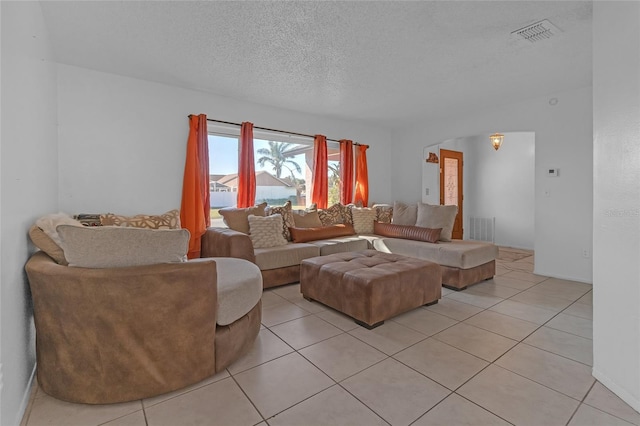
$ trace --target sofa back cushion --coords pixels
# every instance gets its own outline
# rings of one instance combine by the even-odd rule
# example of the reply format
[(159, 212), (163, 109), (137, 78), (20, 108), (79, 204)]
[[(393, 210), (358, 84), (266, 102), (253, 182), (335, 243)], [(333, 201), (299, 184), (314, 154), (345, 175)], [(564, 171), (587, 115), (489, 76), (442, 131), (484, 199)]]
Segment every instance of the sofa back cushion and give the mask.
[(428, 242), (431, 243), (436, 243), (439, 241), (442, 229), (440, 228), (432, 229), (423, 227), (376, 222), (374, 225), (374, 233), (381, 236)]
[(293, 242), (300, 243), (325, 239), (334, 238), (345, 236), (354, 235), (355, 231), (352, 224), (338, 224), (329, 226), (314, 228), (290, 228)]
[(282, 233), (283, 221), (281, 214), (274, 214), (266, 217), (260, 216), (248, 215), (248, 221), (250, 230), (249, 235), (252, 241), (253, 248), (265, 248), (281, 246), (288, 244)]
[(299, 228), (313, 228), (322, 226), (322, 222), (321, 222), (317, 211), (307, 211), (293, 212), (294, 223), (294, 227)]
[(249, 215), (260, 216), (265, 216), (265, 210), (267, 203), (265, 202), (253, 207), (245, 208), (228, 207), (219, 210), (219, 213), (222, 215), (224, 223), (231, 229), (247, 234), (249, 233), (249, 226), (248, 217)]
[(458, 207), (454, 205), (433, 205), (421, 203), (418, 203), (418, 208), (416, 226), (428, 228), (443, 228), (440, 237), (440, 241), (451, 241), (453, 228), (456, 215), (457, 215)]
[(129, 227), (81, 227), (66, 225), (60, 225), (56, 228), (61, 239), (65, 257), (70, 266), (93, 268), (104, 268), (136, 266), (170, 262), (185, 262), (190, 235), (188, 230), (184, 229), (169, 230), (165, 229), (154, 230), (150, 229)]
[(408, 225), (412, 226), (416, 225), (417, 215), (417, 204), (408, 205), (404, 203), (399, 202), (395, 202), (393, 208), (392, 224), (400, 225)]

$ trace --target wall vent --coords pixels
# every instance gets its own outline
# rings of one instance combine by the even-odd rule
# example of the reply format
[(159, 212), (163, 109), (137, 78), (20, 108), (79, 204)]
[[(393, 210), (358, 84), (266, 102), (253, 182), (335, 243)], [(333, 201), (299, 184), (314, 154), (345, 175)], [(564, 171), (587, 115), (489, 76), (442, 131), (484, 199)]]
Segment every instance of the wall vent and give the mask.
[(474, 217), (470, 217), (469, 238), (473, 240), (490, 242), (494, 243), (495, 241), (494, 233), (495, 227), (495, 217), (487, 218)]
[(561, 30), (550, 22), (549, 20), (545, 19), (512, 32), (511, 35), (515, 37), (523, 39), (533, 43), (547, 39), (560, 34)]

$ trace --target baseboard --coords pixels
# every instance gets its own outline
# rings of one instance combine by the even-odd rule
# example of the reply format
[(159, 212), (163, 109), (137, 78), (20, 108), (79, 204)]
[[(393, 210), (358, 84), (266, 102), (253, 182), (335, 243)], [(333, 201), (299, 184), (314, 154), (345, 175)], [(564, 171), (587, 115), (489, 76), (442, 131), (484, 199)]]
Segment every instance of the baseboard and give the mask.
[(611, 380), (605, 375), (594, 368), (592, 370), (592, 375), (600, 382), (635, 410), (640, 413), (640, 400), (634, 397)]
[(32, 390), (35, 378), (36, 368), (37, 364), (35, 363), (25, 390), (23, 396), (19, 409), (16, 415), (16, 418), (13, 424), (20, 425), (22, 421), (27, 408), (30, 401), (31, 395)]
[(592, 281), (585, 280), (585, 279), (568, 276), (566, 276), (555, 274), (550, 274), (536, 270), (534, 265), (534, 274), (551, 278), (562, 279), (562, 280), (573, 281), (587, 284), (592, 285)]
[(508, 245), (510, 246), (504, 245), (499, 244), (497, 243), (493, 243), (496, 245), (500, 248), (508, 249), (512, 249), (528, 251), (534, 252), (534, 248), (532, 247), (524, 247), (516, 246)]

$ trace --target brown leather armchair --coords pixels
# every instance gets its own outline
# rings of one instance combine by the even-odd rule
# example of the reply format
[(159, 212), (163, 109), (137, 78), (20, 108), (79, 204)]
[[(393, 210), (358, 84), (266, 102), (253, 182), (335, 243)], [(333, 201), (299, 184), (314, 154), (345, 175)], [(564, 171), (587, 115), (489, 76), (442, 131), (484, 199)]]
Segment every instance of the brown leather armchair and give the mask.
[(261, 315), (261, 301), (242, 318), (226, 326), (216, 326), (217, 296), (217, 267), (214, 259), (121, 268), (93, 269), (61, 266), (42, 252), (36, 252), (25, 265), (32, 294), (36, 332), (37, 376), (41, 390), (65, 401), (94, 404), (115, 403), (150, 397), (172, 391), (200, 381), (222, 370), (250, 349), (259, 331)]

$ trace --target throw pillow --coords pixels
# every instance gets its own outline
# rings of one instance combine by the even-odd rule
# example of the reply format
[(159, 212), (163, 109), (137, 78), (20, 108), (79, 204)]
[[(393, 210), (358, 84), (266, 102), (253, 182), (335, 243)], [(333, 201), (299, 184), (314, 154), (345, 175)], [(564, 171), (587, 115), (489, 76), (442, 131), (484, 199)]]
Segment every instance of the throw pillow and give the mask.
[(82, 227), (66, 225), (60, 225), (56, 228), (61, 239), (65, 257), (71, 266), (90, 268), (109, 268), (148, 265), (169, 262), (181, 262), (186, 260), (190, 234), (187, 229), (145, 229), (145, 228), (105, 226), (99, 227)]
[(319, 209), (318, 213), (322, 226), (329, 226), (337, 224), (349, 223), (349, 219), (345, 217), (348, 209), (347, 207), (339, 203), (337, 203), (326, 209), (320, 210)]
[(279, 214), (282, 216), (283, 222), (282, 232), (283, 236), (287, 241), (291, 241), (291, 235), (290, 237), (289, 227), (293, 227), (295, 226), (293, 214), (291, 201), (287, 201), (283, 206), (269, 207), (266, 211), (267, 215)]
[(417, 217), (417, 204), (409, 205), (399, 202), (395, 202), (393, 208), (393, 212), (392, 223), (400, 225), (408, 225), (412, 226), (416, 225)]
[(402, 225), (387, 223), (376, 222), (374, 225), (374, 233), (378, 235), (394, 238), (398, 238), (421, 241), (432, 243), (436, 243), (439, 241), (442, 229), (441, 228), (435, 229), (425, 228), (416, 226)]
[(363, 206), (356, 206), (356, 205), (352, 203), (347, 205), (342, 205), (343, 223), (349, 224), (353, 224), (352, 208), (356, 207), (360, 208)]
[(373, 206), (376, 210), (377, 215), (376, 216), (376, 221), (384, 223), (391, 223), (393, 214), (393, 206), (386, 204), (374, 204)]
[(294, 243), (300, 243), (304, 242), (334, 238), (345, 236), (354, 235), (355, 232), (352, 224), (338, 224), (332, 226), (313, 228), (292, 228), (290, 229), (292, 237)]
[(374, 230), (374, 223), (376, 219), (377, 213), (376, 209), (370, 208), (364, 208), (352, 207), (351, 212), (353, 220), (353, 225), (354, 229), (357, 234), (372, 234)]
[(55, 243), (59, 246), (62, 244), (56, 228), (60, 225), (65, 225), (82, 226), (82, 224), (67, 214), (63, 213), (53, 213), (41, 217), (40, 219), (36, 220), (36, 226), (42, 230)]
[(160, 215), (149, 215), (141, 214), (133, 216), (127, 216), (117, 215), (110, 213), (100, 215), (100, 222), (102, 226), (117, 226), (132, 227), (152, 229), (181, 229), (180, 218), (180, 214), (179, 210), (175, 209)]
[(432, 205), (421, 203), (419, 203), (417, 215), (416, 226), (428, 228), (443, 228), (439, 239), (442, 241), (451, 241), (452, 232), (456, 215), (459, 208), (455, 205)]
[(36, 225), (33, 225), (28, 232), (30, 239), (37, 248), (45, 253), (57, 263), (64, 266), (69, 265), (64, 256), (64, 250), (40, 228)]
[(282, 233), (283, 221), (281, 214), (275, 214), (268, 216), (262, 216), (248, 215), (248, 221), (250, 230), (249, 235), (251, 239), (254, 249), (259, 248), (265, 248), (281, 246), (288, 244)]
[(231, 229), (247, 234), (249, 233), (249, 224), (247, 219), (249, 215), (260, 216), (265, 216), (265, 209), (268, 203), (264, 202), (253, 207), (245, 208), (241, 208), (231, 207), (220, 209), (219, 212), (222, 215), (224, 223)]
[(298, 228), (306, 228), (321, 227), (322, 223), (320, 220), (318, 212), (314, 210), (305, 212), (304, 211), (298, 212), (293, 212), (294, 226)]

